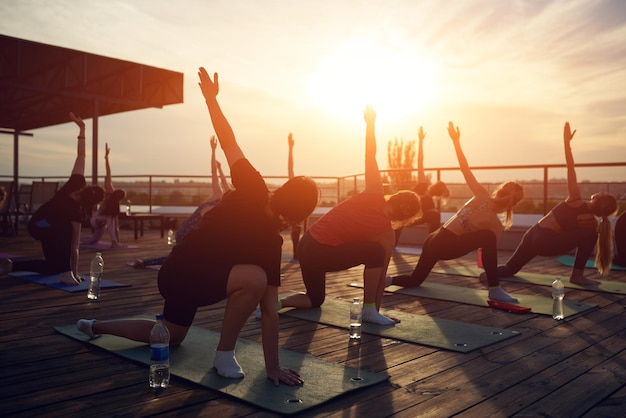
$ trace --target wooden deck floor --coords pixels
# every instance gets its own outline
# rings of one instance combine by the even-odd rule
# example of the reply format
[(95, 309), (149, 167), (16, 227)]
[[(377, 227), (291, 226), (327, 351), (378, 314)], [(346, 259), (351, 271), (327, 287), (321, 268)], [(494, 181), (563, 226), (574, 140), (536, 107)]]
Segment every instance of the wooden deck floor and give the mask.
[[(364, 334), (360, 349), (360, 366), (373, 371), (388, 373), (389, 381), (339, 398), (301, 415), (307, 417), (443, 417), (452, 416), (475, 417), (526, 416), (557, 417), (626, 417), (626, 301), (623, 295), (566, 289), (566, 298), (597, 304), (598, 308), (559, 322), (547, 316), (533, 314), (519, 315), (493, 309), (396, 294), (385, 295), (384, 308), (520, 331), (520, 336), (465, 354)], [(84, 293), (72, 294), (10, 277), (0, 279), (0, 342), (1, 346), (0, 407), (3, 416), (96, 416), (135, 417), (151, 416), (270, 417), (275, 415), (175, 377), (163, 394), (156, 399), (147, 386), (147, 368), (59, 334), (52, 327), (72, 323), (82, 317), (103, 319), (161, 311), (162, 301), (156, 287), (156, 271), (132, 269), (125, 263), (138, 257), (167, 254), (168, 247), (157, 231), (151, 231), (135, 242), (131, 231), (123, 231), (123, 242), (139, 244), (140, 248), (104, 252), (106, 278), (133, 285), (112, 290), (103, 289), (100, 302), (88, 302)], [(355, 350), (349, 350), (346, 330), (280, 316), (280, 340), (282, 348), (308, 353), (331, 362), (354, 362)], [(361, 268), (328, 275), (328, 296), (347, 300), (360, 295), (362, 291), (345, 285), (360, 278)], [(18, 237), (0, 237), (0, 251), (32, 257), (40, 255), (39, 245), (22, 231)], [(199, 310), (194, 325), (219, 331), (224, 304)], [(525, 270), (567, 276), (570, 270), (550, 258), (538, 257)], [(297, 265), (284, 263), (283, 290), (304, 290)], [(550, 288), (507, 282), (504, 288), (515, 293), (549, 296)], [(428, 279), (439, 283), (480, 288), (479, 280), (434, 274)], [(401, 256), (393, 261), (390, 272), (407, 271), (416, 263), (417, 256)], [(260, 342), (260, 323), (251, 317), (240, 336)], [(81, 271), (86, 272), (95, 250), (81, 250)], [(475, 266), (475, 254), (452, 262)], [(626, 272), (611, 272), (610, 280), (626, 281)], [(289, 239), (285, 239), (285, 252), (290, 254)], [(510, 254), (502, 253), (498, 256), (503, 260)]]

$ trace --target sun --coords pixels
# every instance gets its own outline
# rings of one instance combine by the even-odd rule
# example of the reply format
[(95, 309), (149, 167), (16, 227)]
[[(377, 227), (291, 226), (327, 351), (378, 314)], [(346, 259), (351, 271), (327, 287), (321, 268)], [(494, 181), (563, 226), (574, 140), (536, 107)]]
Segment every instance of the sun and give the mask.
[(415, 113), (433, 101), (437, 92), (437, 67), (435, 61), (407, 46), (365, 39), (356, 39), (341, 43), (320, 63), (309, 84), (309, 93), (312, 104), (341, 119), (354, 117), (355, 113), (360, 113), (366, 104), (372, 104), (378, 115), (379, 119), (396, 120)]

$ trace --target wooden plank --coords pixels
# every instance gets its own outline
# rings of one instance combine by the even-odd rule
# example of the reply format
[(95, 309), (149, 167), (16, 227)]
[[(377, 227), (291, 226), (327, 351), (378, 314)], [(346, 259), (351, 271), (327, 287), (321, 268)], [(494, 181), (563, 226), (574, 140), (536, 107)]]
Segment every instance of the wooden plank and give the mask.
[[(342, 397), (305, 413), (303, 417), (388, 416), (398, 417), (463, 415), (468, 416), (551, 415), (556, 416), (622, 416), (626, 394), (624, 370), (626, 347), (624, 333), (626, 296), (573, 289), (568, 292), (568, 299), (598, 305), (597, 309), (559, 322), (536, 315), (521, 315), (425, 298), (399, 295), (384, 295), (383, 308), (519, 331), (522, 335), (467, 354), (450, 352), (365, 334), (359, 345), (349, 345), (344, 330), (280, 316), (279, 343), (281, 347), (313, 355), (329, 361), (389, 374), (390, 382)], [(84, 295), (76, 295), (10, 278), (0, 278), (0, 336), (3, 391), (0, 395), (0, 407), (5, 415), (30, 416), (75, 416), (79, 415), (120, 416), (174, 415), (179, 416), (242, 416), (271, 417), (275, 415), (225, 397), (213, 391), (173, 378), (169, 387), (157, 397), (147, 388), (145, 368), (55, 334), (54, 326), (73, 322), (82, 317), (103, 319), (158, 312), (162, 309), (162, 300), (156, 285), (157, 271), (128, 267), (125, 262), (141, 257), (166, 255), (170, 248), (157, 230), (148, 230), (137, 243), (141, 248), (105, 252), (105, 275), (112, 280), (133, 284), (128, 288), (104, 290), (102, 300), (90, 303)], [(362, 266), (328, 275), (327, 292), (329, 296), (346, 300), (362, 295), (362, 289), (351, 289), (346, 284), (362, 279)], [(32, 257), (41, 255), (40, 244), (23, 233), (14, 237), (0, 237), (0, 251)], [(220, 331), (225, 303), (199, 309), (194, 325)], [(531, 272), (568, 276), (570, 269), (549, 257), (536, 257), (524, 269)], [(297, 263), (284, 263), (281, 292), (305, 290)], [(427, 280), (443, 284), (482, 288), (479, 280), (443, 275), (434, 275)], [(507, 290), (528, 295), (549, 296), (551, 290), (541, 285), (506, 283)], [(389, 273), (412, 270), (419, 257), (395, 255)], [(242, 332), (243, 338), (261, 342), (261, 323), (251, 315)], [(475, 255), (445, 262), (450, 266), (476, 266)], [(80, 260), (81, 271), (86, 271), (95, 250), (82, 249)], [(626, 272), (611, 272), (607, 279), (626, 282)], [(122, 230), (122, 242), (133, 242), (133, 230)], [(291, 255), (290, 238), (285, 233), (285, 254)], [(499, 252), (499, 261), (505, 261), (511, 253)]]

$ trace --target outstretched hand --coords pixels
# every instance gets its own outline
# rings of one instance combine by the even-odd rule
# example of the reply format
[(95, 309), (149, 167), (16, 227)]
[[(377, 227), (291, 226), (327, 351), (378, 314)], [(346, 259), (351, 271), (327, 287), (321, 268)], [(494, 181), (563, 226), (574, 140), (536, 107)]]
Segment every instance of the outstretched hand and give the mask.
[(204, 67), (200, 67), (199, 70), (198, 75), (200, 79), (199, 85), (204, 96), (205, 100), (214, 99), (217, 95), (219, 91), (218, 74), (214, 72), (214, 78), (212, 81)]
[(110, 149), (107, 142), (106, 144), (105, 142), (105, 154), (104, 158), (107, 159), (108, 159), (110, 151)]
[(419, 141), (423, 141), (426, 135), (426, 132), (424, 132), (423, 127), (424, 126), (420, 126), (418, 133), (418, 135)]
[(75, 124), (79, 126), (80, 129), (85, 128), (85, 124), (83, 120), (72, 112), (70, 112), (69, 115), (72, 120)]
[(291, 149), (294, 145), (294, 142), (292, 133), (289, 133), (288, 138), (288, 144)]
[(217, 140), (214, 134), (210, 139), (210, 143), (212, 150), (215, 150), (217, 146)]
[(572, 133), (569, 123), (570, 122), (566, 122), (564, 126), (564, 130), (563, 137), (564, 135), (564, 140), (568, 142), (571, 141), (574, 136), (576, 132), (576, 130), (575, 129)]
[(457, 125), (456, 129), (451, 121), (450, 120), (448, 127), (448, 132), (450, 136), (450, 137), (453, 141), (458, 142), (460, 139), (460, 131)]
[(364, 113), (364, 119), (368, 124), (370, 123), (374, 123), (376, 118), (376, 113), (373, 108), (369, 103), (365, 108)]

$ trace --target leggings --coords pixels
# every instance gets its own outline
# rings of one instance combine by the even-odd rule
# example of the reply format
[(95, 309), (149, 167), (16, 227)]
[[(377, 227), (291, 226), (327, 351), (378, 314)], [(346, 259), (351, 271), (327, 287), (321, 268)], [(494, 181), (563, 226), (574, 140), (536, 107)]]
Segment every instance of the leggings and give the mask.
[(496, 236), (491, 230), (481, 230), (458, 235), (443, 227), (429, 235), (426, 239), (417, 265), (410, 276), (397, 276), (393, 278), (393, 284), (405, 287), (419, 287), (427, 277), (436, 263), (440, 260), (447, 260), (459, 258), (478, 248), (482, 248), (482, 258), (489, 285), (494, 286), (498, 284), (496, 272), (497, 264), (497, 241)]
[(45, 260), (30, 260), (13, 262), (13, 271), (32, 271), (40, 274), (47, 275), (57, 274), (71, 270), (70, 266), (70, 262), (72, 239), (72, 227), (71, 222), (59, 222), (42, 228), (30, 223), (28, 228), (30, 235), (41, 242), (42, 249), (44, 254)]
[(305, 286), (313, 307), (321, 306), (325, 298), (325, 289), (326, 273), (345, 270), (355, 266), (363, 264), (365, 269), (385, 267), (385, 251), (381, 244), (374, 242), (361, 242), (349, 243), (333, 246), (322, 244), (315, 240), (307, 231), (300, 241), (298, 247), (298, 256)]
[(594, 228), (584, 228), (562, 232), (557, 232), (551, 229), (542, 227), (535, 223), (524, 235), (520, 243), (513, 254), (509, 259), (504, 266), (498, 266), (498, 277), (507, 277), (515, 274), (526, 264), (537, 255), (544, 256), (558, 256), (577, 248), (574, 265), (574, 269), (583, 269), (595, 246), (597, 238), (597, 233)]

